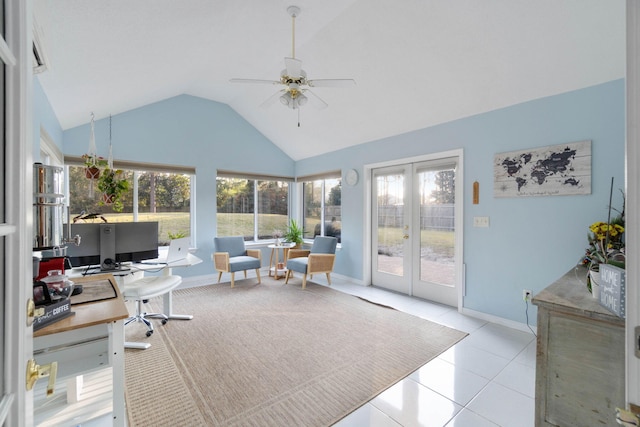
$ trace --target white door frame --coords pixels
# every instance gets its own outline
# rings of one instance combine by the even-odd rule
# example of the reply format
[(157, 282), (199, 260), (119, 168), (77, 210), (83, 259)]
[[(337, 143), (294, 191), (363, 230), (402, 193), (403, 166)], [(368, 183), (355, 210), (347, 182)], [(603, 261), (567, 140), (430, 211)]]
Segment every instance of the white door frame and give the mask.
[(627, 282), (626, 297), (627, 304), (626, 313), (626, 394), (627, 402), (640, 405), (640, 359), (634, 356), (634, 352), (637, 342), (634, 331), (635, 327), (640, 325), (640, 183), (640, 121), (637, 117), (640, 113), (640, 56), (637, 51), (640, 47), (640, 4), (635, 0), (627, 0), (626, 5), (627, 40), (626, 107), (626, 220), (625, 228), (627, 258), (626, 267)]
[(29, 426), (33, 424), (33, 392), (26, 392), (26, 363), (32, 356), (32, 327), (27, 327), (26, 309), (27, 301), (32, 294), (32, 209), (33, 197), (32, 172), (33, 164), (32, 141), (32, 72), (31, 68), (32, 48), (32, 0), (5, 0), (5, 46), (14, 57), (14, 64), (6, 67), (6, 120), (5, 195), (6, 225), (1, 226), (7, 230), (5, 248), (5, 275), (3, 282), (5, 289), (5, 306), (3, 311), (5, 318), (5, 364), (4, 368), (5, 392), (12, 396), (12, 402), (8, 407), (6, 425), (17, 426)]
[[(460, 212), (464, 212), (464, 149), (456, 149), (443, 152), (433, 153), (417, 156), (363, 165), (364, 174), (363, 181), (365, 220), (363, 224), (363, 246), (362, 250), (363, 268), (363, 284), (369, 287), (372, 283), (371, 235), (372, 225), (372, 215), (373, 201), (371, 196), (372, 188), (372, 169), (411, 163), (435, 160), (447, 157), (458, 157), (458, 169), (456, 173), (456, 182), (461, 183), (456, 188), (456, 205)], [(459, 312), (462, 308), (465, 288), (463, 249), (463, 215), (456, 215), (455, 222), (456, 233), (455, 242), (456, 258), (461, 261), (457, 264), (456, 278), (457, 282), (457, 308)]]

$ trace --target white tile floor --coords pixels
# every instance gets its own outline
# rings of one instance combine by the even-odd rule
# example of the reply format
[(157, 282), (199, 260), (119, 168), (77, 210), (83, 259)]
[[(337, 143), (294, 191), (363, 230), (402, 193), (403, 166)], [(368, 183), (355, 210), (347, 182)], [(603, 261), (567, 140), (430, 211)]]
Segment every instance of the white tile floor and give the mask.
[[(454, 427), (523, 427), (534, 426), (534, 404), (536, 343), (533, 334), (490, 323), (460, 314), (453, 308), (371, 287), (365, 287), (333, 277), (332, 288), (390, 306), (413, 315), (469, 333), (463, 340), (406, 378), (390, 388), (336, 424), (337, 427), (411, 427), (415, 426)], [(99, 427), (110, 425), (110, 420), (104, 417), (82, 424), (83, 427)], [(314, 282), (324, 283), (318, 276)]]
[(525, 427), (534, 425), (535, 365), (536, 343), (533, 334), (490, 323), (460, 314), (453, 308), (390, 292), (377, 288), (360, 286), (334, 279), (332, 288), (393, 307), (399, 310), (469, 333), (467, 337), (408, 377), (391, 387), (335, 425), (339, 427), (396, 427), (400, 426), (467, 427), (499, 426), (506, 427)]

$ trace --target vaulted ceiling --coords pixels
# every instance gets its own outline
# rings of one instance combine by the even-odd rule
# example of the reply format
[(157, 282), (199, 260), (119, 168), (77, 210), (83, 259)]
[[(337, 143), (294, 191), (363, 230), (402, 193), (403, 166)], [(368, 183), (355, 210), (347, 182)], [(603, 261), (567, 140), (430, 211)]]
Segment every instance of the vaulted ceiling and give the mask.
[[(92, 111), (99, 119), (185, 93), (227, 104), (295, 160), (536, 99), (625, 77), (625, 0), (252, 0), (120, 0), (98, 1), (74, 0), (34, 0), (35, 24), (50, 68), (38, 77), (64, 130), (88, 122)], [(318, 87), (312, 91), (329, 105), (321, 110), (308, 103), (297, 112), (277, 103), (266, 109), (259, 106), (277, 90), (278, 86), (229, 83), (230, 78), (278, 80), (286, 57), (292, 54), (291, 18), (286, 10), (293, 3), (302, 9), (296, 20), (296, 58), (301, 60), (309, 78), (354, 78), (357, 85), (348, 88)]]

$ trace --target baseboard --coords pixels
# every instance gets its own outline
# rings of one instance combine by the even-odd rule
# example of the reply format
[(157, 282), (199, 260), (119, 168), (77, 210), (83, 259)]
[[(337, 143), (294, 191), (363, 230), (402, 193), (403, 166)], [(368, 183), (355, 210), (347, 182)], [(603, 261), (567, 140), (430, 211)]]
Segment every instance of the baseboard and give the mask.
[[(531, 335), (532, 332), (527, 325), (522, 323), (503, 318), (463, 307), (460, 311), (460, 313), (468, 316), (475, 317), (475, 318), (504, 326), (524, 332), (530, 333)], [(537, 332), (537, 325), (530, 325), (533, 330)]]

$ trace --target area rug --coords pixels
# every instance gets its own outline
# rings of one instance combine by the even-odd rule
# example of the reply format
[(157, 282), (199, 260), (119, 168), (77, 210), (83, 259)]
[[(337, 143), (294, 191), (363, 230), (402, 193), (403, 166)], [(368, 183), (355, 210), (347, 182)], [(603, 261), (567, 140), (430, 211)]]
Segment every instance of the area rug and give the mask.
[[(144, 326), (136, 323), (126, 327), (127, 341), (149, 340), (153, 346), (146, 350), (126, 350), (125, 365), (127, 411), (130, 426), (182, 425), (197, 426), (327, 426), (333, 424), (450, 347), (464, 337), (465, 333), (345, 294), (325, 286), (309, 283), (304, 291), (299, 284), (287, 284), (266, 277), (259, 286), (254, 280), (237, 281), (233, 290), (228, 283), (178, 290), (173, 293), (173, 310), (177, 313), (194, 315), (191, 321), (172, 320), (163, 326), (158, 323), (154, 334), (149, 339), (144, 336)], [(161, 299), (153, 299), (150, 309), (160, 310)]]

